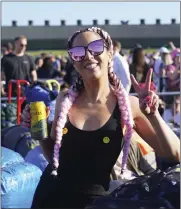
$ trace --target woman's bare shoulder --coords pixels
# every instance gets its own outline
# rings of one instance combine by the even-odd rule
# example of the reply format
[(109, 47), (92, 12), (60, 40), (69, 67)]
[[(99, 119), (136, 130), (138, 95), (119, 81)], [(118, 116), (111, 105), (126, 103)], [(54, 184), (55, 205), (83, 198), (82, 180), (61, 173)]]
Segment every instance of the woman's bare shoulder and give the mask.
[(139, 105), (139, 101), (138, 97), (129, 95), (129, 99), (131, 103), (131, 105), (135, 103), (137, 104), (135, 105)]
[(68, 93), (69, 89), (65, 89), (61, 91), (60, 91), (57, 97), (56, 102), (61, 102), (67, 93)]
[(139, 99), (135, 96), (129, 96), (130, 103), (131, 105), (131, 109), (133, 116), (133, 118), (136, 118), (139, 114), (141, 111), (139, 105)]

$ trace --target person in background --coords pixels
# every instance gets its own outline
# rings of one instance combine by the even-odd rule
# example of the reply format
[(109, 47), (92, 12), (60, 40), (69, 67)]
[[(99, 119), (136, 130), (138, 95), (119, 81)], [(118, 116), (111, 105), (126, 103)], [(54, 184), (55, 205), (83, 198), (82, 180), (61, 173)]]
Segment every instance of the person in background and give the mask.
[(171, 54), (172, 58), (174, 58), (176, 54), (180, 53), (180, 48), (176, 48), (176, 47), (172, 41), (171, 41), (168, 43), (172, 51), (171, 50)]
[(52, 61), (52, 57), (50, 56), (48, 56), (43, 59), (43, 63), (42, 67), (41, 67), (38, 69), (37, 70), (38, 79), (54, 79), (58, 77), (62, 77), (61, 76), (60, 70), (59, 72), (56, 68), (55, 69)]
[(66, 66), (65, 64), (65, 69), (64, 69), (66, 74), (64, 78), (64, 80), (69, 86), (73, 85), (76, 81), (77, 77), (78, 79), (79, 74), (76, 70), (71, 60), (70, 61), (70, 57), (67, 61)]
[(145, 58), (145, 62), (150, 66), (150, 61), (149, 54), (145, 53), (145, 57), (143, 58)]
[(43, 63), (43, 58), (41, 57), (37, 57), (35, 60), (36, 69), (38, 69), (42, 67)]
[(115, 40), (113, 42), (113, 49), (114, 53), (113, 60), (113, 69), (119, 80), (121, 80), (122, 83), (127, 92), (129, 92), (131, 87), (131, 82), (130, 77), (129, 66), (127, 60), (120, 54), (121, 48), (121, 43)]
[(167, 66), (166, 70), (166, 74), (168, 78), (168, 91), (180, 91), (180, 53), (178, 53), (173, 56), (173, 63)]
[(159, 100), (159, 106), (158, 110), (161, 116), (163, 117), (164, 112), (165, 110), (166, 104), (160, 97)]
[(133, 49), (131, 49), (128, 54), (127, 60), (129, 65), (130, 66), (132, 62)]
[(48, 54), (44, 52), (43, 51), (40, 55), (42, 59), (43, 59), (48, 56)]
[(53, 55), (49, 56), (51, 57), (51, 61), (53, 65), (53, 67), (59, 71), (61, 71), (61, 64), (59, 59), (58, 59)]
[[(155, 64), (154, 54), (149, 54), (149, 65), (153, 70), (154, 68), (154, 62)], [(154, 77), (154, 74), (153, 75)]]
[(170, 52), (166, 53), (167, 52), (163, 52), (162, 54), (161, 52), (161, 57), (162, 61), (159, 68), (160, 83), (160, 87), (159, 91), (162, 92), (166, 92), (168, 88), (167, 77), (166, 73), (167, 67), (173, 63), (173, 62)]
[(12, 43), (8, 42), (8, 43), (2, 45), (1, 50), (2, 54), (2, 58), (5, 54), (6, 55), (12, 52), (13, 51), (13, 47)]
[(179, 127), (180, 125), (180, 96), (177, 96), (175, 99), (175, 100), (172, 104), (171, 108), (166, 108), (163, 114), (163, 118), (166, 123), (173, 123), (178, 125)]
[[(137, 43), (136, 43), (134, 47), (134, 48), (129, 51), (129, 55), (127, 60), (130, 66), (132, 64), (133, 58), (133, 50), (136, 48), (143, 48), (141, 44)], [(150, 60), (147, 54), (145, 52), (144, 58), (146, 63), (149, 64), (150, 64)]]
[[(155, 52), (153, 56), (154, 61), (153, 66), (153, 73), (154, 71), (153, 75), (153, 79), (156, 86), (159, 91), (160, 87), (160, 65), (162, 64), (162, 60), (161, 55), (162, 50), (160, 48), (160, 50)], [(166, 51), (167, 54), (169, 52), (167, 48), (164, 47), (163, 50)]]
[[(8, 82), (12, 79), (17, 80), (21, 80), (20, 79), (29, 81), (30, 83), (35, 81), (37, 80), (37, 76), (35, 64), (33, 58), (25, 53), (27, 48), (27, 38), (24, 36), (19, 36), (14, 39), (14, 51), (7, 54), (2, 58), (1, 63), (1, 78), (4, 78), (6, 83), (6, 90), (7, 92)], [(13, 88), (15, 90), (16, 88), (17, 87)]]
[[(138, 47), (133, 50), (132, 60), (132, 64), (130, 66), (130, 74), (133, 74), (136, 79), (137, 82), (140, 83), (145, 83), (146, 80), (146, 76), (148, 72), (150, 67), (149, 66), (145, 61), (145, 53), (143, 48), (142, 47)], [(129, 92), (134, 93), (135, 93), (135, 91), (133, 87), (131, 87), (131, 91)]]
[(64, 70), (65, 70), (65, 66), (67, 65), (69, 58), (65, 56), (62, 56), (61, 61), (61, 69)]

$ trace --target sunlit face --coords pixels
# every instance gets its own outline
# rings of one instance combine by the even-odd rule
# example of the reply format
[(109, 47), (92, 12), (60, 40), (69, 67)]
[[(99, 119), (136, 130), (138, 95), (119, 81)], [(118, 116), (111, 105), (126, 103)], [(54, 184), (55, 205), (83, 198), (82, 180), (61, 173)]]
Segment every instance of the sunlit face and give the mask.
[(180, 63), (180, 56), (177, 56), (174, 58), (175, 64), (179, 65)]
[(24, 53), (26, 51), (27, 45), (27, 40), (25, 39), (19, 39), (21, 40), (17, 40), (15, 43), (15, 48), (16, 52), (20, 53)]
[(172, 104), (172, 110), (175, 111), (176, 111), (176, 113), (180, 112), (180, 96), (177, 96)]
[(43, 59), (41, 57), (39, 60), (38, 58), (37, 65), (39, 67), (41, 67), (43, 64)]
[[(108, 74), (108, 64), (111, 60), (112, 58), (111, 51), (110, 53), (106, 47), (103, 47), (103, 53), (102, 51), (100, 55), (95, 56), (88, 50), (86, 50), (84, 59), (81, 61), (77, 62), (73, 61), (73, 64), (76, 69), (85, 81), (86, 80), (94, 79), (98, 79), (103, 75)], [(72, 48), (78, 46), (82, 46), (87, 47), (88, 45), (92, 46), (92, 44), (95, 44), (94, 48), (98, 48), (100, 47), (100, 43), (96, 41), (102, 39), (97, 33), (91, 32), (87, 31), (89, 32), (84, 32), (77, 35), (74, 40), (72, 46)], [(103, 41), (103, 45), (105, 46), (106, 45)], [(97, 43), (97, 47), (96, 45)]]

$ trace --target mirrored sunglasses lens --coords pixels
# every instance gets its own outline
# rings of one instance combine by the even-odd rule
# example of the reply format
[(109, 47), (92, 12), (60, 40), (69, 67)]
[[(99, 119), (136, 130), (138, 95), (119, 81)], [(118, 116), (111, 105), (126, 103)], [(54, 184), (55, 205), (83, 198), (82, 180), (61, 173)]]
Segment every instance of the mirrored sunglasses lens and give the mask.
[(84, 47), (77, 47), (73, 48), (68, 51), (71, 57), (74, 61), (80, 61), (84, 58), (85, 54), (85, 50)]
[(101, 54), (103, 52), (104, 48), (104, 44), (103, 40), (98, 40), (93, 42), (88, 46), (88, 47), (91, 52), (92, 50), (92, 53), (96, 55), (97, 54)]

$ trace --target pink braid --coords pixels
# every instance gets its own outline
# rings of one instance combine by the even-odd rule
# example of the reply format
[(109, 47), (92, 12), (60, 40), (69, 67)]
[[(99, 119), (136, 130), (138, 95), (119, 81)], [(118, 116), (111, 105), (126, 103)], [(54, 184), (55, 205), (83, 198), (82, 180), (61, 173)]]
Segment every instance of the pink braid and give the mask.
[[(117, 96), (119, 108), (121, 112), (121, 116), (125, 126), (126, 126), (126, 132), (124, 138), (125, 143), (123, 147), (123, 152), (122, 165), (122, 169), (121, 173), (123, 174), (124, 169), (125, 170), (128, 157), (129, 152), (129, 148), (132, 135), (134, 123), (131, 110), (130, 102), (128, 96), (128, 94), (124, 88), (121, 82), (120, 83), (119, 87), (116, 91), (115, 89), (115, 95)], [(117, 79), (115, 73), (113, 79)]]
[(56, 131), (56, 139), (54, 147), (53, 160), (53, 164), (54, 170), (53, 168), (52, 175), (58, 176), (57, 175), (57, 170), (59, 166), (59, 152), (61, 145), (62, 141), (63, 129), (65, 125), (66, 124), (68, 111), (69, 111), (74, 101), (78, 95), (78, 91), (77, 93), (74, 89), (73, 91), (74, 87), (73, 85), (69, 90), (68, 93), (67, 97), (66, 95), (65, 97), (61, 104), (60, 114), (59, 114), (57, 122)]
[[(126, 167), (129, 152), (129, 148), (133, 130), (134, 122), (132, 115), (130, 102), (129, 99), (128, 94), (124, 88), (120, 80), (119, 81), (116, 75), (113, 71), (113, 59), (110, 64), (109, 62), (109, 71), (108, 69), (109, 80), (111, 84), (118, 101), (119, 108), (121, 112), (121, 116), (125, 126), (126, 126), (126, 132), (124, 138), (125, 144), (124, 142), (123, 150), (123, 154), (122, 163), (121, 167), (122, 167), (121, 173), (123, 174), (124, 171)], [(108, 44), (110, 52), (111, 52), (113, 56), (113, 46), (111, 38), (108, 33), (99, 28), (94, 27), (90, 28), (89, 27), (88, 31), (92, 31), (97, 33), (102, 37), (103, 37), (106, 43)]]

